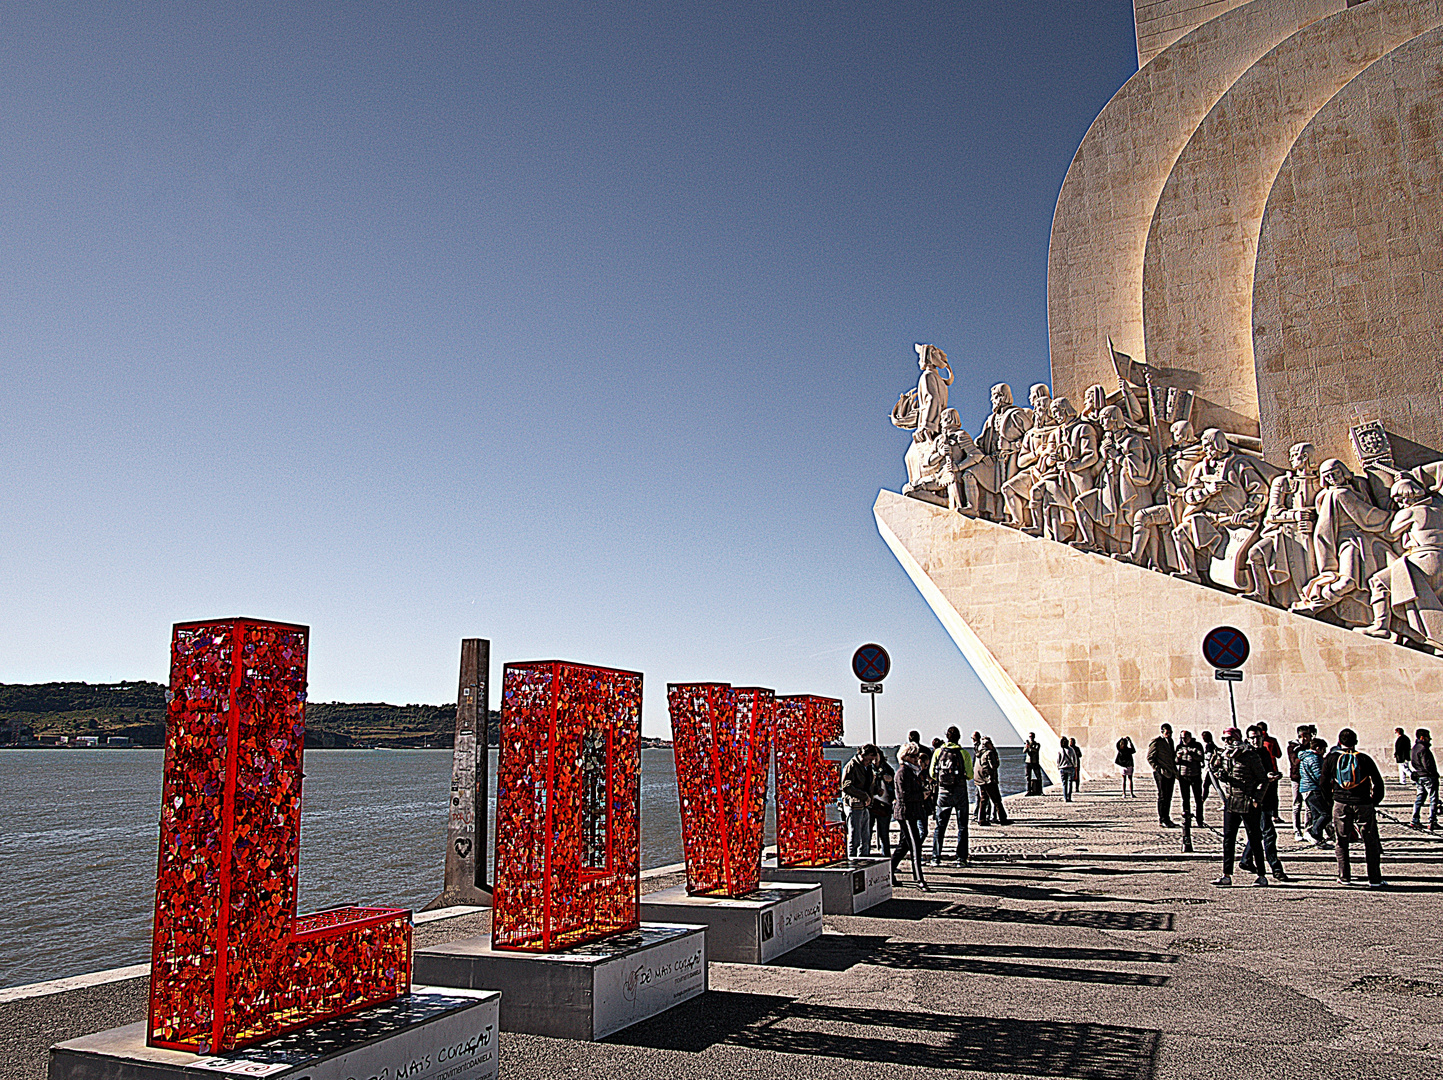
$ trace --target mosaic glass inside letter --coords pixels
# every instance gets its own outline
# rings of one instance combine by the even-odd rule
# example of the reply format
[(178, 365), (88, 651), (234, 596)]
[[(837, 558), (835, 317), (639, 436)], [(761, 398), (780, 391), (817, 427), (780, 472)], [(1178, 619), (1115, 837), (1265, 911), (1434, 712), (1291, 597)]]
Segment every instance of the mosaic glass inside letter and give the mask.
[(639, 926), (639, 749), (642, 678), (641, 674), (552, 661), (505, 665), (503, 682), (499, 749), (493, 946), (503, 949), (551, 951), (598, 940)]
[(240, 1047), (410, 992), (411, 930), (408, 910), (350, 906), (296, 918), (296, 904), (308, 629), (304, 627), (237, 619), (176, 625), (173, 636), (150, 989), (149, 1044), (209, 1054)]
[(845, 825), (827, 820), (827, 808), (838, 800), (840, 789), (840, 766), (824, 758), (822, 745), (841, 736), (843, 729), (841, 700), (804, 695), (777, 698), (776, 755), (779, 864), (784, 867), (825, 865), (843, 859), (846, 850)]

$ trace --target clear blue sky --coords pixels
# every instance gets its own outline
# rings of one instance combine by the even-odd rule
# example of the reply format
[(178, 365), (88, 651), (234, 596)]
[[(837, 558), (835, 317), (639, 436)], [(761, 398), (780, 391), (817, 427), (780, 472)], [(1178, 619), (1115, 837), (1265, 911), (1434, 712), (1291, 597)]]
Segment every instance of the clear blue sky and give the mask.
[(1049, 220), (1066, 167), (1089, 122), (1137, 66), (1128, 0), (995, 3), (68, 4), (4, 4), (0, 90), (0, 681), (165, 679), (172, 622), (240, 613), (310, 624), (312, 700), (454, 701), (459, 638), (491, 637), (496, 661), (562, 658), (644, 671), (646, 732), (666, 733), (665, 683), (714, 679), (843, 697), (850, 740), (866, 735), (868, 707), (847, 667), (856, 644), (880, 640), (895, 660), (878, 712), (883, 740), (956, 722), (1007, 735), (1006, 724), (877, 534), (870, 509), (878, 488), (901, 485), (907, 436), (887, 422), (895, 396), (915, 379), (914, 340), (940, 344), (959, 371), (951, 396), (974, 434), (996, 379), (1018, 392), (1047, 373), (1045, 282)]

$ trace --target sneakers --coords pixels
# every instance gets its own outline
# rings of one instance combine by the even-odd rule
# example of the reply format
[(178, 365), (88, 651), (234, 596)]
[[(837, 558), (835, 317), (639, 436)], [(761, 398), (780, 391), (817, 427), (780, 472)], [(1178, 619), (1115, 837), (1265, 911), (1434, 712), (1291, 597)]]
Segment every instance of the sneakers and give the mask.
[(1273, 878), (1278, 881), (1282, 881), (1286, 882), (1292, 879), (1286, 874), (1281, 866), (1274, 868), (1273, 874)]
[(1370, 881), (1366, 884), (1369, 889), (1383, 889), (1387, 887), (1387, 882), (1380, 880), (1378, 881)]
[(1413, 830), (1423, 831), (1423, 827), (1420, 820), (1413, 820), (1407, 827)]
[(1253, 884), (1255, 886), (1268, 886), (1269, 882), (1267, 876), (1263, 874), (1259, 874)]
[(1294, 842), (1298, 844), (1303, 844), (1312, 842), (1300, 831), (1294, 833)]
[(1225, 874), (1211, 882), (1213, 886), (1226, 887), (1233, 885), (1233, 881), (1231, 875)]
[(1348, 887), (1353, 884), (1352, 880), (1349, 878), (1338, 877), (1337, 882), (1340, 886)]

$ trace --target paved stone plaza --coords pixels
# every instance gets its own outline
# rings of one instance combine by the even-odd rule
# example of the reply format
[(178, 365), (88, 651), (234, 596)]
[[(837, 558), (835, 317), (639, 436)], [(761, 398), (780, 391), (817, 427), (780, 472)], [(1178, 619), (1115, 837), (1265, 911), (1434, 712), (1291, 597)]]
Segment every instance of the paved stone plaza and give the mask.
[[(1140, 781), (1138, 799), (1120, 799), (1112, 782), (1097, 781), (1070, 805), (1055, 796), (1007, 799), (1014, 824), (973, 830), (975, 867), (932, 871), (932, 893), (902, 888), (894, 900), (859, 917), (827, 917), (824, 937), (766, 968), (714, 963), (709, 994), (597, 1045), (510, 1034), (502, 1037), (502, 1076), (521, 1078), (575, 1075), (688, 1077), (875, 1076), (888, 1071), (1118, 1080), (1153, 1077), (1427, 1077), (1443, 1069), (1443, 839), (1404, 829), (1409, 810), (1399, 789), (1380, 807), (1387, 892), (1337, 887), (1332, 857), (1283, 841), (1282, 854), (1293, 883), (1214, 889), (1220, 838), (1211, 830), (1194, 833), (1197, 855), (1182, 856), (1178, 832), (1156, 828), (1152, 787)], [(49, 1043), (143, 1018), (147, 980), (135, 980), (0, 1004), (0, 1075), (27, 1080), (42, 1078)], [(418, 926), (417, 946), (487, 931), (486, 913)], [(648, 878), (647, 892), (678, 883), (680, 874)]]

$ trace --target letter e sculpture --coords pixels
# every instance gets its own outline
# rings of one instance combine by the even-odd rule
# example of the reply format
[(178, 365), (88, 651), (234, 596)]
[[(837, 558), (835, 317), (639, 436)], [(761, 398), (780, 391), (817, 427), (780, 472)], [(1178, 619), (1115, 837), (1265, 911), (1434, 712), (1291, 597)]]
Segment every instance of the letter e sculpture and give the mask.
[(838, 798), (840, 789), (840, 767), (823, 756), (822, 744), (843, 734), (841, 700), (805, 695), (777, 697), (776, 764), (778, 816), (778, 862), (781, 867), (823, 866), (843, 859), (846, 849), (845, 825), (841, 822), (828, 822), (826, 808)]

